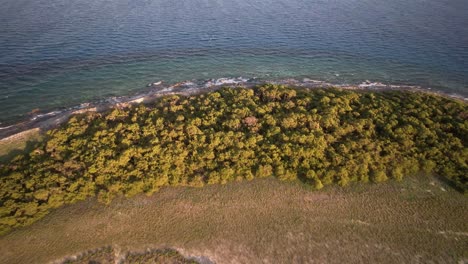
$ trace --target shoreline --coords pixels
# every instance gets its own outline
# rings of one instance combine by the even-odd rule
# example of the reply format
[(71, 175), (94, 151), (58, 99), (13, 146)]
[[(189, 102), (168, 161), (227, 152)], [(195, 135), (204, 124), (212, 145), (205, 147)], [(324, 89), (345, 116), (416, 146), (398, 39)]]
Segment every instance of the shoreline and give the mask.
[(395, 85), (366, 81), (358, 85), (341, 84), (336, 84), (304, 78), (303, 80), (289, 79), (274, 81), (239, 78), (224, 78), (194, 81), (183, 81), (170, 85), (166, 85), (161, 81), (148, 84), (149, 91), (134, 95), (111, 97), (88, 103), (83, 103), (78, 106), (70, 107), (63, 110), (58, 110), (33, 116), (29, 119), (21, 122), (4, 127), (0, 127), (0, 142), (9, 142), (14, 140), (31, 131), (37, 131), (44, 132), (59, 126), (68, 121), (72, 115), (90, 112), (96, 112), (101, 113), (116, 107), (126, 107), (133, 104), (146, 103), (151, 103), (163, 96), (179, 94), (184, 96), (213, 91), (225, 87), (237, 87), (252, 88), (256, 86), (266, 84), (284, 85), (297, 88), (312, 89), (321, 89), (334, 88), (350, 90), (369, 91), (386, 91), (388, 90), (420, 92), (448, 98), (464, 102), (468, 102), (468, 98), (462, 96), (457, 94), (449, 94), (429, 88), (424, 88), (419, 86), (399, 85)]

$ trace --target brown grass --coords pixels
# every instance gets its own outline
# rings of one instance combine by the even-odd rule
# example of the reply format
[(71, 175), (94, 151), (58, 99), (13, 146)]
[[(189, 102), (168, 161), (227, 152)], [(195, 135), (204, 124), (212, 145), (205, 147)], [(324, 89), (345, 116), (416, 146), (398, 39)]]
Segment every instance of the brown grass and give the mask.
[(454, 191), (432, 177), (407, 178), (401, 183), (391, 182), (379, 185), (357, 184), (347, 188), (331, 187), (321, 191), (311, 191), (299, 183), (285, 183), (272, 179), (258, 179), (251, 182), (244, 182), (195, 188), (165, 188), (151, 197), (141, 196), (130, 199), (117, 199), (108, 206), (90, 200), (56, 210), (32, 226), (16, 230), (0, 239), (0, 263), (42, 263), (62, 259), (88, 250), (110, 246), (124, 250), (139, 250), (172, 248), (189, 257), (205, 257), (217, 263), (420, 263), (437, 262), (452, 263), (468, 261), (468, 201), (466, 197)]

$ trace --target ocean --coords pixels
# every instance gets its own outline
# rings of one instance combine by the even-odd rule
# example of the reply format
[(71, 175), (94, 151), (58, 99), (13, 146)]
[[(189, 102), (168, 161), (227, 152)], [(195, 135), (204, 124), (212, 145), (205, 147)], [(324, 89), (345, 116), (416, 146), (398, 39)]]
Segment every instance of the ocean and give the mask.
[(302, 79), (306, 78), (340, 84), (359, 84), (366, 80), (398, 85), (414, 85), (464, 97), (468, 96), (468, 0), (255, 0), (142, 0), (138, 1), (122, 0), (2, 0), (0, 11), (0, 128), (34, 117), (31, 112), (45, 113), (115, 96), (130, 95), (148, 91), (147, 84), (160, 81), (169, 85), (180, 81), (238, 77), (266, 80)]

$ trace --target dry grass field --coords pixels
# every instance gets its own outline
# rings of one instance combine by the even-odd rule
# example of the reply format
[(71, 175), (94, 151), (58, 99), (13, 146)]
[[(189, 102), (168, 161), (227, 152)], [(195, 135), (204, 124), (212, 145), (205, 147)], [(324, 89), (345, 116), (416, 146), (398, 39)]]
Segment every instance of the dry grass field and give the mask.
[(58, 209), (29, 227), (18, 229), (0, 238), (0, 263), (36, 263), (63, 262), (68, 257), (99, 248), (108, 248), (110, 254), (94, 259), (88, 254), (81, 263), (114, 263), (120, 259), (124, 263), (145, 263), (131, 253), (126, 262), (122, 256), (128, 251), (137, 252), (161, 249), (175, 249), (186, 257), (218, 263), (468, 263), (468, 199), (435, 178), (419, 176), (406, 178), (402, 183), (390, 182), (382, 184), (356, 184), (347, 188), (329, 187), (319, 191), (312, 191), (298, 182), (286, 183), (271, 179), (257, 179), (250, 182), (241, 182), (197, 188), (166, 188), (150, 197), (140, 196), (129, 199), (116, 199), (108, 206), (90, 200)]

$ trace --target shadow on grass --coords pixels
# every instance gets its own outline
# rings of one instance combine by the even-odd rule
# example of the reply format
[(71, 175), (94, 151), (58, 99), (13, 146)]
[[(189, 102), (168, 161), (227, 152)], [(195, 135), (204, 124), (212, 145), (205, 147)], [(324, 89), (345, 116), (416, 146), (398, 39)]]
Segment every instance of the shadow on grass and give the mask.
[[(405, 176), (409, 178), (414, 177), (423, 177), (434, 176), (438, 180), (447, 186), (460, 193), (463, 195), (468, 195), (468, 192), (461, 187), (461, 186), (456, 184), (456, 182), (445, 177), (434, 173), (427, 174), (420, 172), (415, 175), (409, 176)], [(302, 174), (298, 174), (297, 178), (303, 188), (314, 191), (320, 190), (314, 187), (314, 181), (306, 177)], [(380, 184), (371, 181), (367, 182), (351, 181), (346, 185), (340, 187), (343, 188), (349, 187), (351, 186), (356, 187), (358, 186), (364, 189), (361, 190), (367, 190), (368, 184)], [(323, 187), (337, 186), (339, 185), (337, 181), (333, 181), (334, 184), (325, 186)], [(385, 181), (390, 183), (390, 181), (394, 182), (399, 183), (399, 182), (392, 178), (390, 178)]]
[(0, 163), (3, 164), (7, 163), (19, 155), (25, 154), (30, 152), (34, 149), (37, 148), (38, 144), (42, 141), (39, 139), (35, 139), (33, 140), (29, 140), (26, 142), (24, 147), (20, 146), (14, 147), (9, 151), (2, 155), (0, 155)]
[(440, 175), (435, 174), (434, 176), (443, 183), (460, 193), (466, 195), (468, 194), (463, 188), (458, 185), (453, 181), (447, 178)]

